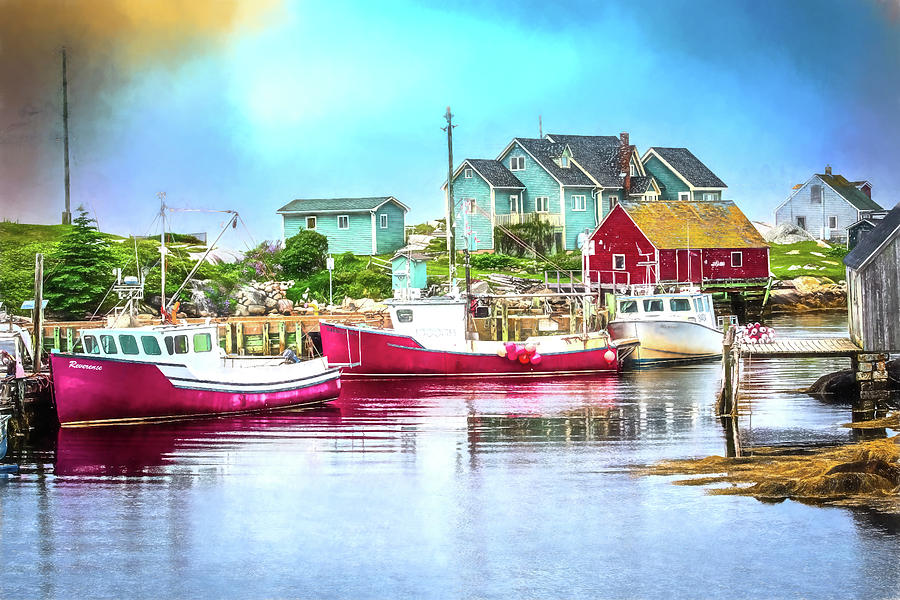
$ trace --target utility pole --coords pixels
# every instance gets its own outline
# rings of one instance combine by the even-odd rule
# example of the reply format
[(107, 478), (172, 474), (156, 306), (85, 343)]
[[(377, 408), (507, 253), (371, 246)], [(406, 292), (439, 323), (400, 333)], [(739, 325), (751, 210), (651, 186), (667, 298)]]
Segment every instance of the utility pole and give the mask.
[(447, 234), (447, 242), (449, 261), (449, 278), (451, 290), (454, 288), (454, 282), (456, 274), (456, 255), (455, 242), (454, 219), (455, 205), (453, 193), (453, 161), (452, 138), (452, 129), (456, 126), (452, 124), (452, 116), (449, 105), (446, 111), (445, 118), (447, 122), (447, 126), (441, 129), (447, 132), (448, 148), (448, 173), (447, 196), (447, 220), (446, 224)]
[(64, 143), (65, 210), (62, 214), (62, 225), (70, 225), (72, 221), (70, 206), (70, 178), (69, 155), (68, 117), (67, 96), (67, 69), (66, 50), (64, 46), (62, 49), (62, 77), (63, 111)]
[(33, 373), (36, 374), (40, 373), (41, 367), (41, 362), (43, 338), (43, 324), (42, 320), (43, 312), (42, 308), (43, 300), (43, 254), (37, 253), (35, 256), (35, 290), (33, 319), (34, 337), (34, 344)]

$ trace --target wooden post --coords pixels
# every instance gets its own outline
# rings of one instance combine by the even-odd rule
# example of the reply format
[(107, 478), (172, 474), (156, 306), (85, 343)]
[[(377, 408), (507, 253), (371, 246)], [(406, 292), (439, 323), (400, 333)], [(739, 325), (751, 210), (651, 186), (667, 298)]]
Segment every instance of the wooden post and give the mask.
[(734, 357), (732, 352), (734, 340), (734, 328), (729, 328), (726, 333), (723, 343), (723, 370), (722, 389), (717, 404), (717, 411), (719, 415), (729, 415), (735, 413), (733, 399), (733, 385), (732, 381)]
[(53, 331), (54, 348), (57, 352), (61, 350), (61, 328), (58, 326), (54, 326)]
[(239, 321), (236, 325), (236, 332), (235, 336), (236, 346), (236, 353), (240, 355), (244, 355), (244, 346), (243, 323)]
[(225, 332), (225, 348), (226, 354), (230, 354), (234, 353), (234, 349), (233, 345), (234, 341), (233, 328), (233, 324), (226, 321)]
[(286, 322), (282, 319), (281, 319), (278, 326), (279, 334), (279, 354), (283, 353), (286, 348)]
[(74, 333), (72, 328), (66, 328), (66, 352), (74, 352), (74, 340), (73, 342)]
[(576, 312), (575, 303), (569, 298), (569, 311), (570, 315), (569, 322), (569, 331), (570, 335), (574, 335), (576, 328)]
[(264, 321), (262, 329), (262, 350), (264, 355), (270, 355), (270, 325), (269, 321)]
[(302, 319), (296, 322), (295, 327), (295, 344), (298, 356), (302, 359), (310, 357), (310, 353), (304, 351), (306, 350), (304, 342), (303, 323)]
[(522, 319), (521, 315), (513, 319), (513, 341), (522, 341)]
[(508, 306), (505, 300), (501, 303), (501, 323), (502, 341), (509, 341), (509, 333), (508, 310)]
[(41, 359), (43, 351), (43, 323), (42, 319), (43, 315), (42, 307), (43, 301), (43, 254), (37, 253), (35, 256), (35, 295), (33, 319), (34, 337), (34, 356), (33, 373), (38, 374), (41, 369)]
[(489, 328), (489, 335), (491, 340), (497, 340), (497, 331), (498, 327), (497, 322), (497, 306), (495, 302), (492, 302), (491, 309), (491, 314), (488, 320)]

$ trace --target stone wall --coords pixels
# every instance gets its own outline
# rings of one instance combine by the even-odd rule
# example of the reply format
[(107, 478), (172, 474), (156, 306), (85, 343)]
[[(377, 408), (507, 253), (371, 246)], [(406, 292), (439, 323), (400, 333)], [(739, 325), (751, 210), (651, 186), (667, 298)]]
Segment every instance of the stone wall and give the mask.
[(286, 297), (286, 292), (294, 285), (294, 281), (280, 281), (254, 282), (240, 287), (235, 293), (234, 298), (236, 302), (234, 309), (234, 316), (260, 316), (268, 314), (291, 314), (294, 307), (293, 302)]

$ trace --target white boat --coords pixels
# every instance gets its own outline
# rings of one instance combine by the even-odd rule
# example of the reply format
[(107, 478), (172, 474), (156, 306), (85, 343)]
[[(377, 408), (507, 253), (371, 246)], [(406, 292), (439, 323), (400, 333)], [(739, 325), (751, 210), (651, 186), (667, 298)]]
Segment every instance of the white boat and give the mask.
[(697, 292), (679, 292), (675, 293), (617, 296), (615, 304), (615, 315), (608, 325), (608, 330), (612, 339), (637, 338), (640, 344), (629, 359), (639, 365), (712, 359), (722, 356), (723, 330), (717, 325), (711, 295)]

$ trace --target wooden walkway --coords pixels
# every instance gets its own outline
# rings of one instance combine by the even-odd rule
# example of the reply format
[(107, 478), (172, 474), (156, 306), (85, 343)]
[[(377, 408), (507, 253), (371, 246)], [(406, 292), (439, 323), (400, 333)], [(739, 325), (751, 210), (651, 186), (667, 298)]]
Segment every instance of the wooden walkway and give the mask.
[(739, 349), (741, 357), (758, 358), (783, 358), (856, 357), (862, 350), (847, 337), (819, 337), (815, 338), (781, 338), (769, 343), (745, 343), (735, 344)]

